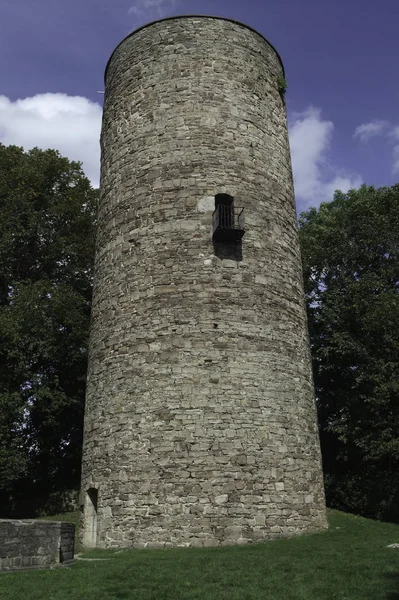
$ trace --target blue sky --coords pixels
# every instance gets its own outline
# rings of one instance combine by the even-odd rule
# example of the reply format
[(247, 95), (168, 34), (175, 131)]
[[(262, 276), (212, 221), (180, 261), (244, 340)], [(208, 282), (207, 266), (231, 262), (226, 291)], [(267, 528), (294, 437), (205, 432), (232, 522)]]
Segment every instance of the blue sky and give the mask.
[(112, 50), (129, 32), (151, 20), (179, 14), (207, 14), (237, 19), (257, 29), (277, 48), (284, 62), (288, 83), (287, 104), (298, 211), (332, 199), (334, 188), (347, 189), (365, 183), (376, 186), (391, 185), (399, 180), (399, 4), (398, 0), (204, 0), (72, 0), (65, 2), (51, 0), (4, 0), (0, 13), (0, 142), (8, 144), (57, 148), (70, 158), (81, 160), (88, 176), (97, 184), (99, 167), (99, 136), (102, 96), (96, 92), (103, 89), (103, 71)]

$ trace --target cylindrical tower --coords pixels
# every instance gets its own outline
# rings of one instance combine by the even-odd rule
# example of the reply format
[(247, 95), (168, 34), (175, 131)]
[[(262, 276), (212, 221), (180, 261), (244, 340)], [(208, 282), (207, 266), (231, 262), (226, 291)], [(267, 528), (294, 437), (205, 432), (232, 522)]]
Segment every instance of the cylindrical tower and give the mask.
[(238, 22), (214, 17), (186, 16), (157, 21), (134, 32), (116, 48), (107, 66), (102, 138), (101, 181), (82, 472), (83, 542), (87, 547), (213, 545), (268, 539), (322, 528), (326, 525), (322, 475), (306, 321), (285, 106), (283, 96), (284, 70), (277, 52), (259, 33)]

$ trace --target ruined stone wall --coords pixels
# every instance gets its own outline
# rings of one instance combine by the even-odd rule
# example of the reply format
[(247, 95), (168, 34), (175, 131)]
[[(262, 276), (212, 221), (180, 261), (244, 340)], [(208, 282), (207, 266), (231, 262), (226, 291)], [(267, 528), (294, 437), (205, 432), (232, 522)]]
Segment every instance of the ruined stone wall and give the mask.
[(75, 527), (72, 523), (40, 520), (7, 520), (0, 520), (0, 571), (18, 569), (52, 567), (72, 560), (74, 556), (74, 541)]
[[(82, 469), (83, 538), (86, 525), (86, 545), (123, 546), (218, 545), (279, 537), (325, 527), (324, 495), (308, 341), (285, 106), (277, 86), (284, 69), (277, 54), (261, 35), (237, 22), (207, 17), (188, 17), (159, 21), (136, 32), (119, 44), (107, 67), (102, 137), (101, 188)], [(244, 207), (247, 228), (239, 253), (212, 245), (212, 214), (218, 192), (233, 195), (236, 207)], [(96, 507), (85, 496), (88, 489), (96, 490)]]

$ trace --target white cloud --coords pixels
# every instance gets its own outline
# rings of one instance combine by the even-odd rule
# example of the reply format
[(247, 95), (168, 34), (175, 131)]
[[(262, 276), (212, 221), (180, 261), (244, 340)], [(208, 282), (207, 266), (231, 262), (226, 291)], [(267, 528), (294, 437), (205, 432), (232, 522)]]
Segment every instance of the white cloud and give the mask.
[(36, 146), (43, 149), (51, 148), (59, 150), (61, 154), (72, 160), (82, 161), (83, 169), (95, 187), (99, 184), (99, 162), (100, 153), (99, 140), (102, 109), (100, 105), (84, 97), (74, 96), (58, 93), (46, 93), (23, 99), (12, 101), (5, 96), (0, 96), (0, 142), (6, 145), (14, 145), (23, 146), (26, 151)]
[(399, 125), (394, 126), (390, 121), (381, 120), (375, 120), (358, 126), (355, 130), (353, 137), (358, 138), (363, 142), (367, 142), (371, 137), (375, 137), (379, 135), (383, 135), (385, 139), (394, 144), (392, 152), (392, 157), (393, 161), (392, 166), (392, 171), (394, 174), (399, 173)]
[[(81, 160), (85, 173), (96, 187), (99, 182), (100, 151), (99, 142), (102, 110), (101, 106), (84, 97), (48, 93), (14, 101), (0, 95), (0, 142), (6, 145), (14, 144), (22, 146), (27, 150), (37, 146), (43, 149), (51, 148), (58, 149), (61, 154), (73, 160)], [(331, 121), (323, 119), (319, 109), (310, 107), (306, 112), (292, 115), (290, 130), (290, 139), (296, 195), (301, 209), (331, 200), (336, 189), (344, 191), (358, 187), (362, 182), (360, 175), (344, 173), (334, 167), (329, 159), (329, 154), (334, 126)], [(399, 172), (399, 126), (391, 133), (398, 144), (395, 148), (396, 168)]]
[(311, 106), (305, 112), (293, 114), (290, 120), (290, 142), (296, 198), (299, 202), (301, 210), (318, 205), (322, 202), (332, 200), (334, 191), (338, 189), (345, 192), (352, 188), (358, 188), (362, 182), (360, 175), (344, 172), (333, 165), (329, 157), (334, 125), (331, 121), (323, 120), (320, 109)]
[(383, 134), (386, 130), (389, 124), (385, 121), (381, 120), (375, 120), (359, 125), (355, 130), (353, 137), (359, 139), (363, 142), (366, 142), (373, 137)]
[(391, 131), (390, 130), (389, 137), (396, 142), (393, 149), (393, 165), (392, 170), (394, 174), (395, 174), (399, 173), (399, 126), (395, 126)]
[(393, 173), (395, 174), (399, 173), (399, 145), (396, 145), (393, 150)]
[(135, 0), (134, 4), (130, 7), (129, 12), (139, 18), (144, 18), (148, 20), (161, 18), (167, 16), (179, 4), (181, 0)]

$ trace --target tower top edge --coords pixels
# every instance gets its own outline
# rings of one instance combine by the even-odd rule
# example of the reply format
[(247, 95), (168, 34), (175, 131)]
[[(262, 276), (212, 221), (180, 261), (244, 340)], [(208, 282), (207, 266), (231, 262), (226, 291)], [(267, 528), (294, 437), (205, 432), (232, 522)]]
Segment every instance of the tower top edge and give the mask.
[(275, 53), (280, 63), (284, 76), (285, 74), (285, 69), (280, 55), (274, 46), (270, 43), (266, 37), (254, 28), (240, 21), (225, 17), (210, 15), (186, 14), (182, 15), (172, 16), (152, 21), (145, 24), (134, 30), (119, 42), (111, 54), (106, 65), (104, 75), (104, 81), (106, 84), (107, 73), (109, 66), (116, 51), (124, 42), (141, 31), (159, 23), (175, 20), (180, 20), (198, 18), (224, 21), (232, 23), (242, 27), (256, 34), (268, 44)]

